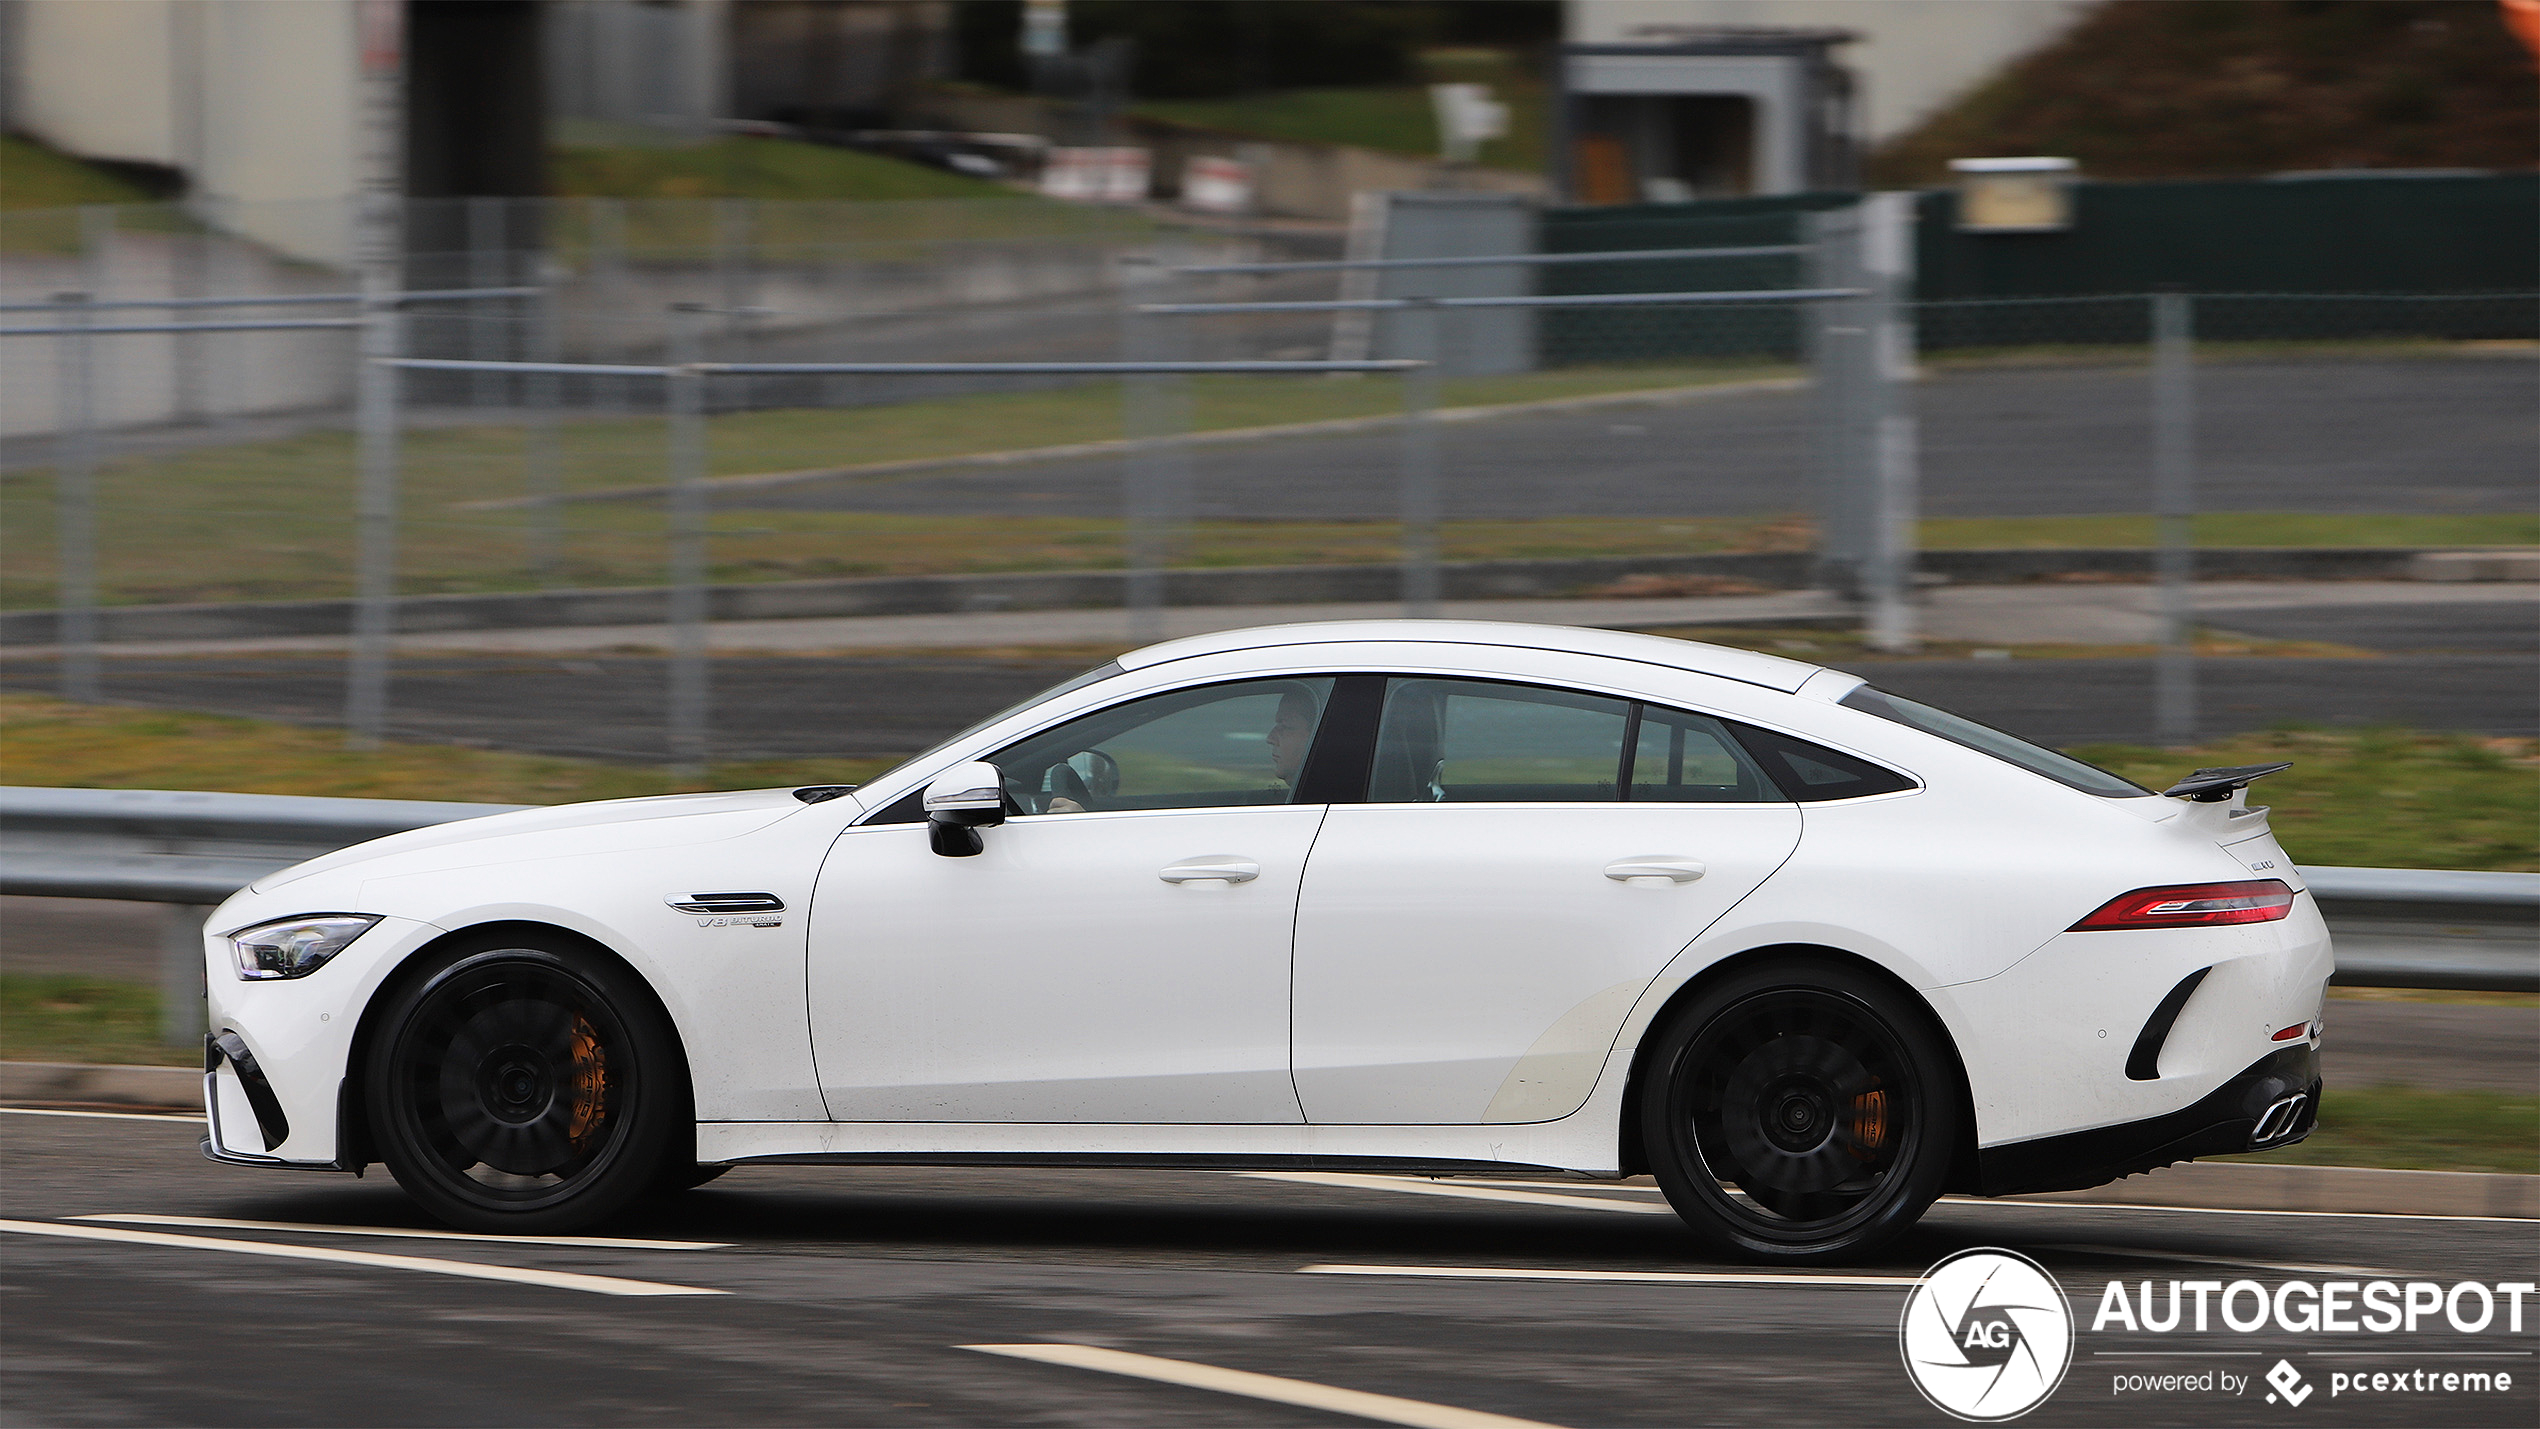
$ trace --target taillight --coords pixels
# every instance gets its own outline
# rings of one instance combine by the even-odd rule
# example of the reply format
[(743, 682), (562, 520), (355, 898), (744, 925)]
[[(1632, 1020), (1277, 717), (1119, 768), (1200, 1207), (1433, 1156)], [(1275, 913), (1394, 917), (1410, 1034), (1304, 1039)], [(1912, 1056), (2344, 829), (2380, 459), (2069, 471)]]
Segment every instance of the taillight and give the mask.
[(2283, 881), (2271, 879), (2184, 885), (2139, 889), (2114, 898), (2071, 927), (2070, 931), (2180, 927), (2202, 927), (2275, 921), (2287, 917), (2295, 895)]

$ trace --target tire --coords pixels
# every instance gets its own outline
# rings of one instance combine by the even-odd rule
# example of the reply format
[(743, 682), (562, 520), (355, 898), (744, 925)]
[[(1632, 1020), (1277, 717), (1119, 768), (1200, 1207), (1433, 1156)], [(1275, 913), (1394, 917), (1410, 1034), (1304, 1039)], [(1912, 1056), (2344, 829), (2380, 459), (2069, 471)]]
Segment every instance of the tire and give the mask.
[(511, 938), (452, 950), (396, 994), (373, 1040), (365, 1069), (366, 1107), (377, 1151), (397, 1181), (429, 1214), (456, 1227), (476, 1231), (558, 1233), (581, 1229), (608, 1218), (650, 1187), (691, 1122), (685, 1068), (665, 1018), (638, 979), (616, 964), (561, 938), (551, 943)]
[(1691, 1229), (1720, 1247), (1756, 1260), (1789, 1264), (1831, 1263), (1864, 1257), (1911, 1226), (1941, 1192), (1960, 1133), (1960, 1091), (1954, 1061), (1928, 1013), (1871, 976), (1832, 961), (1793, 960), (1732, 974), (1674, 1015), (1654, 1046), (1640, 1103), (1641, 1129), (1654, 1177)]

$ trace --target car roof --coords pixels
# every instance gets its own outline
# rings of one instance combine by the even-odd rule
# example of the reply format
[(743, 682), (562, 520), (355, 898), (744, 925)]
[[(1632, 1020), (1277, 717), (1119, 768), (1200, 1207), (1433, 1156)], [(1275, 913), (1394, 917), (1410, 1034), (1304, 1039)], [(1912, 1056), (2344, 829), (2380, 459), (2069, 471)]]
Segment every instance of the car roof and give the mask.
[(1195, 656), (1289, 646), (1346, 643), (1463, 644), (1563, 652), (1618, 659), (1723, 677), (1785, 692), (1795, 692), (1821, 667), (1768, 654), (1658, 636), (1557, 625), (1475, 621), (1394, 619), (1303, 623), (1245, 628), (1176, 639), (1124, 654), (1117, 663), (1132, 670)]

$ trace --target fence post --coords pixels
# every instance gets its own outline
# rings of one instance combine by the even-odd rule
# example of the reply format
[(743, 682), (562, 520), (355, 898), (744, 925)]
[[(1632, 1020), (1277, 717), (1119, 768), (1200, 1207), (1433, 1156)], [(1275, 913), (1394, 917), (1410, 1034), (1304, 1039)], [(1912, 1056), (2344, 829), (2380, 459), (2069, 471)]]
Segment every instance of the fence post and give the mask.
[[(1127, 564), (1124, 600), (1128, 613), (1128, 638), (1141, 645), (1163, 639), (1169, 565), (1177, 552), (1188, 515), (1191, 474), (1188, 448), (1182, 439), (1190, 426), (1189, 378), (1165, 373), (1123, 377), (1123, 424), (1128, 444), (1123, 474), (1124, 553)], [(1164, 261), (1141, 255), (1122, 258), (1121, 281), (1131, 294), (1122, 316), (1122, 357), (1130, 362), (1187, 360), (1190, 346), (1188, 324), (1138, 314), (1135, 289), (1172, 282), (1170, 254)]]
[[(481, 289), (507, 286), (504, 199), (474, 195), (464, 200), (465, 228), (468, 247), (467, 286)], [(500, 323), (508, 304), (502, 299), (480, 298), (468, 300), (465, 310), (468, 325), (467, 352), (471, 360), (494, 361), (506, 357)], [(470, 374), (471, 405), (479, 409), (505, 403), (509, 396), (505, 373), (480, 371)]]
[[(1875, 468), (1874, 415), (1871, 408), (1872, 355), (1869, 299), (1864, 295), (1814, 303), (1809, 324), (1811, 379), (1815, 400), (1813, 505), (1818, 525), (1813, 584), (1849, 600), (1863, 596), (1871, 516), (1871, 475)], [(1819, 288), (1861, 290), (1868, 286), (1861, 253), (1863, 213), (1859, 205), (1807, 215), (1811, 284)]]
[[(524, 384), (529, 407), (526, 448), (526, 484), (534, 506), (529, 555), (534, 576), (543, 589), (561, 586), (563, 557), (561, 455), (557, 426), (562, 380), (558, 373), (529, 373)], [(530, 357), (534, 362), (555, 363), (562, 361), (556, 290), (559, 278), (551, 263), (532, 302)]]
[[(181, 333), (172, 335), (171, 370), (172, 417), (182, 425), (209, 421), (210, 405), (204, 379), (206, 348), (213, 334)], [(181, 299), (208, 297), (206, 279), (207, 251), (212, 236), (198, 228), (196, 232), (173, 235), (170, 250), (172, 296)]]
[[(714, 200), (712, 265), (715, 288), (714, 304), (723, 318), (723, 341), (719, 344), (721, 361), (751, 362), (755, 349), (755, 307), (753, 249), (756, 233), (754, 201), (740, 198)], [(735, 378), (737, 390), (727, 389), (723, 395), (728, 404), (736, 401), (743, 412), (752, 409), (754, 380), (746, 376)]]
[(59, 688), (62, 699), (93, 704), (101, 699), (97, 631), (96, 508), (95, 479), (96, 452), (93, 339), (89, 334), (92, 295), (83, 291), (55, 293), (57, 360), (58, 451), (56, 475)]
[(2163, 747), (2180, 748), (2195, 743), (2197, 715), (2193, 596), (2193, 520), (2196, 507), (2194, 471), (2193, 300), (2186, 292), (2172, 289), (2152, 295), (2154, 455), (2158, 596), (2162, 635), (2155, 682), (2155, 730)]
[(206, 922), (215, 909), (204, 905), (170, 904), (162, 909), (160, 976), (160, 1039), (164, 1046), (200, 1046), (207, 1030), (206, 981), (207, 969), (203, 936)]
[(672, 651), (669, 674), (668, 741), (673, 779), (702, 783), (707, 771), (709, 698), (706, 641), (707, 612), (704, 479), (706, 474), (705, 377), (699, 367), (701, 328), (710, 306), (686, 302), (674, 305), (670, 315), (670, 371), (665, 380), (667, 413)]
[[(589, 197), (587, 204), (593, 300), (592, 334), (596, 360), (625, 362), (630, 360), (632, 299), (626, 265), (626, 213), (623, 199)], [(614, 412), (629, 410), (637, 378), (599, 378), (590, 380), (598, 389), (594, 396), (602, 409)]]
[(1909, 303), (1914, 273), (1914, 193), (1879, 193), (1864, 202), (1863, 260), (1871, 296), (1869, 335), (1874, 366), (1871, 389), (1875, 406), (1875, 445), (1868, 555), (1866, 642), (1879, 651), (1907, 652), (1917, 647), (1913, 586), (1919, 514), (1918, 429), (1911, 386), (1915, 376), (1916, 343)]
[(1438, 617), (1440, 593), (1439, 552), (1440, 537), (1439, 440), (1436, 420), (1441, 352), (1440, 308), (1433, 297), (1413, 297), (1400, 313), (1399, 334), (1404, 356), (1424, 364), (1404, 371), (1404, 412), (1399, 500), (1401, 524), (1402, 594), (1405, 618), (1430, 619)]
[(400, 355), (400, 318), (392, 285), (397, 276), (394, 267), (374, 267), (365, 273), (360, 335), (361, 357), (357, 378), (358, 476), (355, 573), (357, 590), (347, 697), (348, 745), (355, 750), (377, 750), (385, 734), (395, 609), (399, 467), (400, 374), (388, 361)]

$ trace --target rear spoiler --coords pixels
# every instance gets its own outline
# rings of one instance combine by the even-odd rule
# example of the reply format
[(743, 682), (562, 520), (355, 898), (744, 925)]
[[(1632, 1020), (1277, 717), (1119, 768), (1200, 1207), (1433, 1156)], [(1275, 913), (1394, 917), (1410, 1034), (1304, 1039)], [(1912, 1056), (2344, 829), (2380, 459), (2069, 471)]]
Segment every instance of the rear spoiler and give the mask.
[(2255, 780), (2291, 768), (2290, 761), (2254, 765), (2198, 769), (2162, 793), (2166, 796), (2207, 803), (2228, 801), (2234, 791), (2245, 787)]

